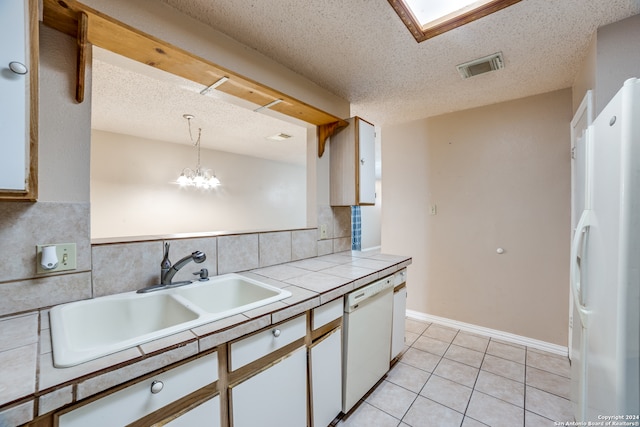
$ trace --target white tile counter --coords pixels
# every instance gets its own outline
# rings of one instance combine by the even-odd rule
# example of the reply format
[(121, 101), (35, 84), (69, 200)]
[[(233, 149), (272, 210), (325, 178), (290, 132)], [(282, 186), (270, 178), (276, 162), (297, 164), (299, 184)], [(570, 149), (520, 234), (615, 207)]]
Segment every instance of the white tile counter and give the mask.
[(53, 367), (48, 309), (15, 316), (0, 320), (0, 426), (19, 425), (73, 402), (80, 400), (143, 375), (209, 350), (224, 343), (292, 317), (333, 300), (380, 277), (384, 277), (411, 264), (411, 257), (382, 254), (375, 252), (342, 252), (238, 273), (257, 278), (271, 285), (289, 290), (293, 296), (281, 301), (138, 346), (69, 368), (57, 368)]

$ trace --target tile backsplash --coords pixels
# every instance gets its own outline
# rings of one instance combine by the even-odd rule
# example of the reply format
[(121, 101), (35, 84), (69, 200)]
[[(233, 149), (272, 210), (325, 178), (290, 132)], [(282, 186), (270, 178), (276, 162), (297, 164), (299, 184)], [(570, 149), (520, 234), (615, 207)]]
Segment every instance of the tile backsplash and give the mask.
[[(165, 241), (170, 242), (170, 258), (174, 263), (195, 250), (206, 252), (207, 260), (200, 264), (188, 265), (177, 273), (174, 280), (188, 280), (196, 277), (192, 274), (206, 267), (210, 276), (274, 265), (347, 250), (351, 247), (350, 207), (318, 206), (318, 224), (325, 224), (327, 235), (322, 237), (318, 228), (305, 229), (164, 240), (159, 238), (125, 243), (91, 244), (89, 223), (90, 203), (37, 202), (32, 203), (0, 202), (0, 257), (2, 264), (0, 268), (0, 318), (72, 301), (130, 291), (159, 282), (161, 261)], [(77, 243), (77, 269), (70, 272), (36, 275), (36, 245), (50, 243)]]

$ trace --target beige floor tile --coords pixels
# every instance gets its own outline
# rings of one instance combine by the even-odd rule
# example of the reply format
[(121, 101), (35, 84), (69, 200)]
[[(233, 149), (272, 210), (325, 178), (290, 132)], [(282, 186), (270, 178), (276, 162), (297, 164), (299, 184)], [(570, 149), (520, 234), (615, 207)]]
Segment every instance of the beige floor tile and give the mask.
[(419, 396), (410, 408), (403, 420), (407, 424), (413, 427), (460, 427), (464, 415), (451, 409), (423, 397)]
[(530, 411), (549, 419), (556, 421), (562, 421), (573, 420), (573, 413), (571, 403), (569, 400), (541, 390), (528, 386), (527, 385), (526, 390), (525, 406), (526, 410)]
[(417, 394), (424, 386), (431, 374), (428, 372), (399, 361), (390, 371), (387, 375), (386, 380), (397, 385), (405, 388)]
[(525, 384), (485, 371), (481, 370), (475, 385), (474, 389), (520, 407), (524, 407), (524, 396)]
[(420, 335), (421, 334), (425, 331), (430, 324), (430, 323), (420, 321), (412, 319), (406, 318), (405, 321), (405, 330), (411, 332), (415, 333)]
[(445, 358), (469, 365), (478, 368), (482, 365), (482, 362), (484, 357), (484, 353), (473, 350), (455, 345), (451, 345), (446, 352), (444, 356)]
[(474, 419), (493, 427), (507, 427), (522, 426), (524, 422), (524, 409), (488, 395), (474, 390), (466, 414), (466, 415)]
[(439, 376), (469, 387), (473, 387), (475, 383), (479, 371), (478, 369), (461, 363), (443, 358), (433, 373)]
[(464, 413), (467, 407), (468, 402), (473, 389), (437, 376), (433, 374), (420, 393), (421, 395), (461, 413)]
[(416, 340), (420, 336), (419, 334), (407, 331), (405, 331), (405, 345), (411, 346)]
[(460, 332), (454, 339), (453, 344), (454, 344), (474, 350), (482, 352), (485, 352), (490, 339), (488, 338), (477, 335), (464, 332)]
[(510, 346), (522, 349), (526, 349), (527, 348), (523, 345), (514, 343), (510, 341), (507, 341), (492, 337), (491, 340), (493, 342), (497, 342), (503, 344), (510, 345)]
[(471, 418), (469, 417), (465, 417), (464, 419), (461, 427), (487, 427), (487, 425)]
[(444, 355), (446, 351), (450, 344), (433, 338), (427, 337), (423, 335), (414, 342), (413, 347), (418, 349), (432, 353), (440, 356)]
[(549, 353), (545, 353), (538, 351), (527, 350), (526, 365), (566, 377), (570, 377), (570, 365), (568, 357), (565, 357)]
[(570, 392), (571, 382), (569, 378), (532, 367), (527, 367), (526, 374), (526, 384), (541, 390), (557, 395), (566, 399), (570, 399)]
[(397, 385), (385, 380), (366, 398), (366, 402), (400, 420), (405, 414), (417, 396), (417, 394)]
[(524, 427), (553, 427), (557, 426), (556, 422), (543, 417), (537, 414), (533, 413), (529, 411), (525, 411), (525, 422)]
[(525, 362), (526, 351), (524, 348), (520, 348), (505, 344), (497, 342), (492, 340), (489, 344), (487, 349), (487, 353), (501, 358), (513, 361), (524, 364)]
[(399, 420), (384, 412), (364, 402), (345, 420), (341, 421), (338, 425), (340, 427), (397, 427), (399, 424)]
[(431, 324), (422, 335), (430, 337), (444, 342), (451, 343), (459, 331), (456, 329), (434, 324)]
[(481, 369), (519, 382), (524, 382), (525, 376), (525, 365), (515, 362), (500, 358), (487, 354), (484, 359)]
[(425, 371), (432, 372), (436, 367), (441, 358), (439, 356), (414, 348), (409, 348), (403, 355), (401, 359), (402, 362)]

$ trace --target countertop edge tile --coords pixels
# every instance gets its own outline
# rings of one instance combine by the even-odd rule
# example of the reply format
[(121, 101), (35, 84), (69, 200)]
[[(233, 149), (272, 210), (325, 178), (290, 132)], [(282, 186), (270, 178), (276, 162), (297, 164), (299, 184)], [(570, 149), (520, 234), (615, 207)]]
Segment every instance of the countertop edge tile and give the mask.
[[(243, 275), (261, 280), (279, 288), (289, 288), (293, 295), (277, 304), (271, 305), (272, 311), (262, 314), (258, 311), (235, 315), (176, 334), (72, 367), (62, 369), (54, 368), (52, 352), (37, 354), (34, 368), (35, 395), (19, 397), (30, 400), (16, 405), (16, 399), (0, 402), (0, 413), (21, 414), (26, 404), (29, 408), (31, 420), (33, 415), (35, 397), (42, 401), (38, 416), (45, 411), (50, 412), (73, 401), (77, 401), (160, 368), (188, 358), (266, 327), (273, 323), (278, 323), (339, 298), (357, 288), (377, 279), (394, 273), (412, 263), (411, 257), (375, 253), (369, 254), (346, 251), (329, 255), (307, 258), (306, 261), (325, 262), (329, 267), (338, 265), (347, 266), (351, 260), (369, 259), (390, 262), (391, 266), (374, 270), (369, 274), (349, 280), (344, 277), (307, 270), (310, 275), (326, 275), (335, 285), (319, 292), (291, 282), (261, 276), (251, 271), (238, 272)], [(48, 308), (39, 310), (40, 331), (46, 334), (48, 330)], [(301, 261), (293, 261), (279, 265), (287, 266)], [(73, 386), (77, 387), (77, 397), (73, 397)], [(47, 393), (38, 396), (43, 391)]]

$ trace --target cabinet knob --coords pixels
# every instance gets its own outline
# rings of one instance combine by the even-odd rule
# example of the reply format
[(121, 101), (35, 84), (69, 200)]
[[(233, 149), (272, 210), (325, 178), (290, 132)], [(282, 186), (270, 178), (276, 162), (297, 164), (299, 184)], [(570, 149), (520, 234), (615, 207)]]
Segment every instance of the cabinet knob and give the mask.
[(281, 330), (279, 329), (274, 329), (272, 332), (274, 337), (278, 338), (281, 334)]
[(15, 61), (9, 63), (9, 69), (13, 72), (17, 74), (24, 75), (28, 73), (28, 68), (23, 64), (19, 62)]
[(164, 385), (163, 382), (158, 380), (154, 380), (151, 384), (150, 390), (152, 394), (156, 394), (163, 390)]
[(365, 159), (360, 159), (361, 166), (362, 165), (366, 164), (365, 163)]

